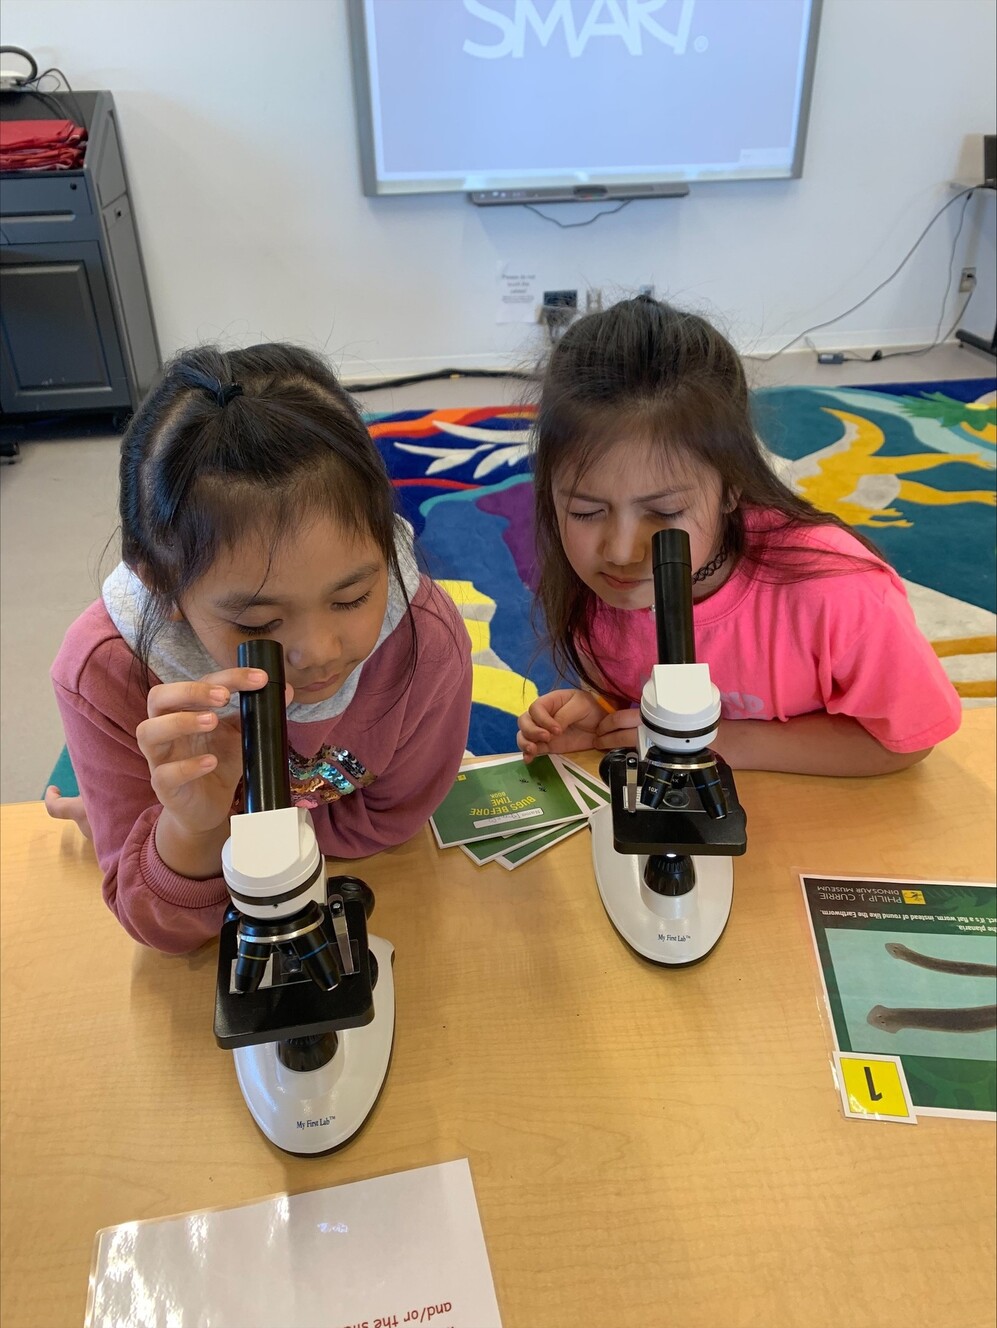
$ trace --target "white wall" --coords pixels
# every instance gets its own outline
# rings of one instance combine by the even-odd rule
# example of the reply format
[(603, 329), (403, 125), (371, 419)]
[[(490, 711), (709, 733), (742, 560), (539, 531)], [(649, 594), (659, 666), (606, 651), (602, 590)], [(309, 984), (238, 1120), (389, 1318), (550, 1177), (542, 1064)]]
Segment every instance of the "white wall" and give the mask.
[[(368, 200), (361, 195), (345, 9), (342, 0), (3, 0), (2, 41), (31, 49), (41, 65), (61, 66), (76, 88), (108, 88), (115, 96), (157, 322), (164, 353), (199, 339), (246, 340), (289, 338), (325, 348), (350, 377), (420, 371), (444, 365), (494, 365), (526, 356), (539, 331), (496, 323), (496, 271), (506, 261), (530, 267), (548, 287), (598, 286), (619, 292), (653, 281), (658, 292), (717, 315), (744, 350), (770, 352), (807, 327), (847, 309), (890, 273), (950, 193), (965, 135), (992, 131), (995, 121), (993, 0), (825, 0), (804, 175), (799, 181), (699, 186), (685, 199), (642, 202), (579, 230), (562, 230), (519, 208), (474, 209), (459, 195)], [(961, 202), (941, 218), (900, 276), (861, 310), (813, 337), (822, 346), (850, 347), (923, 342), (934, 339)], [(971, 199), (956, 259), (993, 264), (993, 202)], [(588, 204), (548, 209), (568, 222), (590, 215)], [(944, 327), (954, 319), (960, 299), (952, 294)]]

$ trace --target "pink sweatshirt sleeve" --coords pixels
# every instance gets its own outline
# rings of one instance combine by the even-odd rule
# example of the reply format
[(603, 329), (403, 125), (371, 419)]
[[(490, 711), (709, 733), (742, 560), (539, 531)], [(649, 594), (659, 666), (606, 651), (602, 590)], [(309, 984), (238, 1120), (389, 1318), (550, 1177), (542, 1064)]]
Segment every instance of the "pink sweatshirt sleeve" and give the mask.
[[(68, 749), (93, 834), (98, 861), (103, 872), (102, 893), (106, 902), (133, 939), (167, 953), (187, 953), (218, 934), (228, 898), (222, 876), (199, 881), (178, 875), (164, 865), (155, 848), (155, 828), (161, 809), (152, 788), (148, 766), (138, 747), (134, 732), (146, 713), (146, 690), (139, 684), (137, 664), (127, 645), (116, 635), (101, 606), (94, 606), (72, 627), (51, 671)], [(102, 633), (101, 614), (108, 628)]]

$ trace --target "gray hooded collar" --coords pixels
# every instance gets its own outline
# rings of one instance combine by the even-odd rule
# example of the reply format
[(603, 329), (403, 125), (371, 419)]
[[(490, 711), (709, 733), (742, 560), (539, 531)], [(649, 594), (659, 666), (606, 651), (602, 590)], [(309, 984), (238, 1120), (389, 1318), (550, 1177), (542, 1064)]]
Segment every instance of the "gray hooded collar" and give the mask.
[[(152, 642), (149, 668), (162, 682), (167, 683), (197, 679), (222, 667), (206, 650), (185, 621), (166, 623)], [(102, 598), (114, 626), (132, 650), (136, 649), (139, 623), (151, 597), (137, 575), (120, 562), (103, 583)], [(333, 696), (312, 704), (292, 702), (287, 711), (289, 721), (301, 723), (324, 721), (341, 714), (353, 700), (364, 665), (360, 663)], [(395, 545), (404, 587), (410, 602), (418, 588), (420, 575), (414, 555), (412, 526), (401, 518), (396, 518)], [(406, 609), (405, 597), (393, 573), (390, 577), (386, 612), (372, 655), (403, 620)], [(239, 702), (234, 698), (221, 714), (229, 715), (237, 712)]]

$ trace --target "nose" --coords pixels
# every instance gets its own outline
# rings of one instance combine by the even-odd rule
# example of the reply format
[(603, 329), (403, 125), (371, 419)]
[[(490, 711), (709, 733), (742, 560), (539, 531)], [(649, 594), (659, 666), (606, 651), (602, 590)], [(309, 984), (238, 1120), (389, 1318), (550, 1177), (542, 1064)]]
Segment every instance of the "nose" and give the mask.
[(297, 634), (292, 641), (285, 642), (285, 658), (288, 665), (298, 673), (312, 673), (317, 679), (335, 672), (343, 654), (343, 644), (338, 631), (327, 621), (321, 624), (313, 623)]
[(647, 552), (646, 541), (643, 539), (639, 523), (621, 519), (616, 519), (609, 522), (605, 529), (602, 550), (602, 555), (606, 562), (621, 568), (635, 567), (644, 563)]

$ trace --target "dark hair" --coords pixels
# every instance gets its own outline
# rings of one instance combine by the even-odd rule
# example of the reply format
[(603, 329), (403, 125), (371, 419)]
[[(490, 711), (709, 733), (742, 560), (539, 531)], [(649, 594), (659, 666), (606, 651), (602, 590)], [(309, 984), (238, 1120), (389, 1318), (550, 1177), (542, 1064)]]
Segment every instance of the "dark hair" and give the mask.
[(150, 593), (149, 608), (139, 625), (136, 653), (146, 668), (152, 641), (184, 594), (209, 568), (222, 549), (234, 547), (251, 528), (269, 533), (271, 553), (308, 512), (331, 515), (346, 531), (370, 538), (381, 551), (404, 596), (413, 646), (411, 670), (415, 668), (416, 633), (396, 554), (394, 493), (382, 458), (355, 405), (325, 362), (305, 349), (285, 344), (263, 344), (229, 352), (207, 345), (179, 353), (165, 369), (131, 421), (121, 445), (119, 501), (123, 560), (140, 575)]
[[(758, 579), (783, 582), (879, 566), (876, 547), (832, 514), (822, 513), (777, 478), (764, 455), (753, 427), (747, 382), (741, 360), (729, 341), (703, 318), (642, 295), (577, 320), (553, 346), (540, 385), (540, 396), (533, 434), (535, 523), (539, 581), (538, 599), (557, 668), (599, 687), (584, 666), (594, 596), (570, 567), (562, 546), (553, 496), (554, 475), (565, 467), (578, 480), (599, 454), (619, 441), (622, 427), (679, 461), (691, 458), (713, 469), (721, 479), (722, 538), (732, 560), (742, 560)], [(771, 538), (788, 530), (829, 525), (849, 530), (871, 555), (824, 552)], [(774, 514), (761, 530), (748, 530), (744, 512), (752, 507)]]

